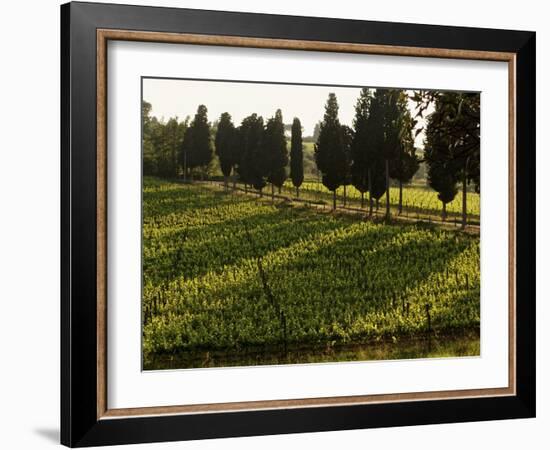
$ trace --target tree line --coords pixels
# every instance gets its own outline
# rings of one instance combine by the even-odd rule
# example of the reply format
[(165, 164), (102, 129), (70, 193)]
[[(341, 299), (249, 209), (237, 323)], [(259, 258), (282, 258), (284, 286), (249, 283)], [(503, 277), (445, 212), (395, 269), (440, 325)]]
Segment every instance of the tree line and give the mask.
[[(415, 91), (412, 96), (400, 89), (373, 89), (363, 88), (358, 98), (352, 127), (341, 124), (338, 117), (338, 102), (335, 94), (329, 94), (323, 118), (315, 127), (314, 140), (314, 157), (324, 186), (333, 193), (333, 208), (336, 209), (336, 190), (343, 186), (344, 192), (343, 200), (346, 205), (346, 187), (352, 184), (361, 194), (361, 207), (365, 208), (365, 195), (368, 194), (369, 214), (373, 213), (374, 204), (378, 210), (380, 199), (385, 195), (385, 214), (390, 217), (389, 191), (391, 179), (399, 185), (398, 213), (402, 212), (403, 184), (409, 183), (419, 168), (421, 162), (427, 163), (427, 184), (437, 192), (442, 205), (442, 218), (446, 220), (446, 205), (455, 198), (461, 184), (463, 199), (462, 225), (466, 227), (466, 199), (467, 185), (472, 183), (479, 193), (480, 106), (478, 94), (434, 91)], [(243, 119), (237, 127), (227, 111), (212, 125), (208, 120), (206, 106), (200, 104), (193, 119), (179, 122), (174, 118), (165, 123), (150, 117), (151, 105), (143, 101), (143, 174), (173, 177), (182, 176), (186, 180), (195, 172), (205, 173), (212, 164), (219, 164), (227, 188), (230, 177), (241, 180), (247, 190), (252, 187), (262, 195), (265, 187), (270, 183), (273, 196), (275, 187), (280, 190), (289, 175), (299, 198), (299, 189), (304, 179), (302, 127), (299, 118), (294, 118), (291, 126), (284, 124), (281, 109), (277, 110), (273, 117), (266, 120), (254, 113)], [(431, 111), (426, 118), (424, 146), (423, 150), (415, 148), (415, 138), (423, 130), (418, 125), (418, 118), (424, 118), (431, 104)], [(409, 99), (416, 104), (414, 118), (408, 107)], [(290, 152), (288, 152), (286, 133), (290, 129)]]

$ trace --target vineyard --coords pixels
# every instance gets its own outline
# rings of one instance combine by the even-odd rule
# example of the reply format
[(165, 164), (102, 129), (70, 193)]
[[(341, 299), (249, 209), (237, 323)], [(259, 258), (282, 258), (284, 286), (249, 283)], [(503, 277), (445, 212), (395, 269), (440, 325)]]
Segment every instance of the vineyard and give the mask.
[[(427, 339), (435, 349), (428, 355), (455, 356), (479, 354), (480, 288), (479, 263), (479, 236), (420, 224), (392, 225), (282, 202), (271, 202), (268, 196), (262, 199), (204, 184), (173, 183), (145, 176), (143, 194), (143, 348), (145, 369), (365, 359), (388, 359), (401, 341), (409, 358), (427, 354), (418, 350), (414, 342)], [(450, 336), (449, 343), (458, 336), (467, 336), (456, 346), (438, 347), (438, 337)], [(479, 214), (479, 198), (470, 201), (471, 214)], [(378, 352), (365, 352), (365, 348), (379, 342)], [(348, 188), (348, 196), (357, 195)]]

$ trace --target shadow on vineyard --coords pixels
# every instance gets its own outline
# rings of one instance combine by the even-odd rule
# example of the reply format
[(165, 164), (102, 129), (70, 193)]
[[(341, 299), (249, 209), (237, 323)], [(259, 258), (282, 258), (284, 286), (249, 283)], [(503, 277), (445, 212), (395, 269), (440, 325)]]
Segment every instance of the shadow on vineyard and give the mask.
[[(307, 236), (346, 226), (346, 222), (328, 221), (321, 217), (308, 216), (300, 217), (293, 212), (269, 205), (258, 205), (256, 201), (245, 197), (232, 198), (229, 203), (220, 202), (218, 206), (206, 206), (208, 201), (216, 202), (220, 193), (207, 189), (200, 199), (205, 202), (191, 214), (185, 214), (178, 219), (174, 214), (186, 212), (185, 208), (179, 209), (179, 203), (192, 204), (194, 189), (185, 186), (172, 202), (169, 197), (165, 197), (166, 203), (174, 212), (169, 215), (163, 215), (147, 217), (144, 210), (144, 234), (143, 269), (145, 278), (165, 283), (179, 277), (191, 278), (201, 276), (209, 272), (223, 270), (225, 266), (238, 263), (241, 259), (251, 257), (253, 253), (247, 251), (248, 243), (247, 232), (256, 244), (259, 252), (269, 252), (280, 246), (286, 246)], [(295, 233), (283, 233), (284, 229), (298, 224)], [(264, 239), (271, 235), (279, 236), (279, 240)], [(208, 216), (208, 221), (204, 220), (204, 216)], [(150, 233), (146, 230), (155, 230)], [(227, 194), (223, 194), (227, 200)]]
[(143, 335), (144, 369), (151, 369), (366, 360), (479, 355), (479, 236), (426, 225), (404, 224), (385, 225), (346, 215), (322, 213), (317, 209), (272, 202), (268, 195), (261, 199), (224, 191), (204, 184), (177, 184), (146, 177), (144, 181), (143, 206)]

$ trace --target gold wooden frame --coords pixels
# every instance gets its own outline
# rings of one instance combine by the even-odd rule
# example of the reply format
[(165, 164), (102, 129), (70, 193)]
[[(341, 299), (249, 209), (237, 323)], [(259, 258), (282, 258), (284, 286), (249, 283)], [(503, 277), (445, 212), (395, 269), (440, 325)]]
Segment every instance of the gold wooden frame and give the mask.
[[(269, 409), (280, 409), (358, 404), (505, 396), (516, 395), (516, 262), (516, 238), (515, 233), (516, 213), (515, 144), (516, 112), (516, 57), (515, 53), (379, 45), (238, 37), (230, 36), (166, 33), (105, 29), (97, 29), (97, 355), (97, 419), (106, 419), (133, 416), (206, 413)], [(108, 40), (114, 40), (223, 46), (275, 49), (300, 50), (404, 56), (499, 61), (508, 63), (509, 83), (509, 229), (508, 237), (509, 255), (509, 364), (508, 387), (500, 388), (440, 391), (392, 394), (258, 401), (170, 406), (109, 409), (107, 403), (107, 290), (107, 228), (107, 185), (107, 44)]]

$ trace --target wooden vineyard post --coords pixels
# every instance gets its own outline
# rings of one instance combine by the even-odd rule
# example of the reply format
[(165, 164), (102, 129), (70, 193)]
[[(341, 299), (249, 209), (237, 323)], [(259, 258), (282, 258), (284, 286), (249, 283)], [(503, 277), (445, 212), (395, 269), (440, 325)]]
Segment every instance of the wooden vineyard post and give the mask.
[(427, 331), (430, 332), (431, 332), (431, 321), (430, 308), (431, 310), (430, 304), (427, 303), (425, 306), (427, 323)]

